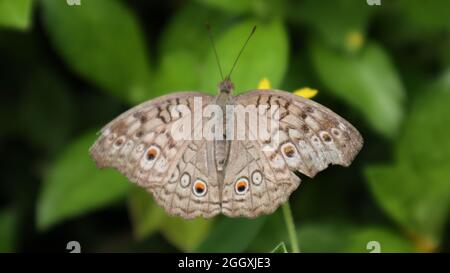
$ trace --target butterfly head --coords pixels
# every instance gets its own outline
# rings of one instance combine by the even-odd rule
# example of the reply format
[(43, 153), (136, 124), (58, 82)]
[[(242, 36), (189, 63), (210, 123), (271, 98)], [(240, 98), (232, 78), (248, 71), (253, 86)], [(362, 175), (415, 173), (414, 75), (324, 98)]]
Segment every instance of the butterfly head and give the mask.
[(219, 90), (219, 92), (223, 92), (229, 94), (231, 94), (234, 89), (234, 85), (229, 77), (228, 77), (221, 81), (218, 86)]
[(244, 44), (238, 54), (232, 66), (230, 71), (226, 77), (225, 78), (220, 63), (220, 62), (215, 45), (210, 26), (207, 22), (206, 24), (206, 28), (207, 28), (211, 43), (216, 60), (222, 80), (219, 84), (218, 86), (219, 90), (219, 93), (231, 94), (234, 89), (234, 85), (231, 81), (230, 77), (240, 57), (248, 42), (254, 33), (256, 29), (255, 25), (252, 30)]

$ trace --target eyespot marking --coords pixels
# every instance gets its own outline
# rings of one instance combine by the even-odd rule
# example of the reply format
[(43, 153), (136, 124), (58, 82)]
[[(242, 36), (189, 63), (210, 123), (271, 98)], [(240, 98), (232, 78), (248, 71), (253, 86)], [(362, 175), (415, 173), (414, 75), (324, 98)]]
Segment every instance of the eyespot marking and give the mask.
[(338, 136), (340, 135), (340, 131), (338, 129), (334, 128), (332, 128), (331, 131), (333, 135)]
[(148, 161), (152, 161), (156, 159), (159, 155), (160, 153), (160, 149), (155, 145), (151, 145), (148, 149), (146, 153), (146, 158)]
[(120, 136), (122, 137), (117, 138), (115, 142), (114, 141), (114, 146), (117, 147), (123, 146), (122, 145), (125, 141), (126, 137), (125, 139), (125, 136)]
[(141, 138), (143, 136), (143, 132), (140, 130), (139, 130), (135, 133), (135, 137), (137, 138)]
[(286, 143), (281, 146), (281, 150), (284, 157), (291, 158), (295, 157), (297, 153), (297, 149), (296, 148), (292, 143), (288, 142), (289, 143)]
[(256, 185), (260, 185), (262, 183), (263, 177), (260, 171), (257, 170), (252, 173), (252, 183)]
[(205, 195), (207, 191), (207, 186), (205, 182), (199, 179), (197, 179), (193, 185), (193, 189), (192, 187), (193, 192), (196, 196), (200, 197)]
[(109, 142), (112, 142), (117, 136), (117, 134), (115, 133), (111, 133), (113, 134), (109, 134), (108, 139)]
[(235, 183), (235, 192), (239, 195), (243, 195), (248, 191), (249, 187), (248, 179), (243, 177), (237, 179)]
[(183, 173), (183, 174), (180, 179), (180, 182), (181, 186), (185, 188), (189, 186), (190, 182), (190, 178), (191, 179), (189, 174), (187, 173)]
[(328, 142), (332, 142), (332, 139), (330, 135), (326, 132), (321, 132), (321, 136), (322, 140), (328, 143)]

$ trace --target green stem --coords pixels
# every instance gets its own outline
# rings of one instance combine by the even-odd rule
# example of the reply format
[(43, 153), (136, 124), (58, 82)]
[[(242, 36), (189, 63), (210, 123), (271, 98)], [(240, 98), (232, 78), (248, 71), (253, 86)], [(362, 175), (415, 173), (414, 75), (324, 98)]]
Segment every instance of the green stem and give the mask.
[(293, 219), (292, 212), (290, 206), (289, 201), (286, 201), (282, 206), (283, 214), (285, 221), (291, 246), (293, 254), (294, 253), (300, 253), (299, 245), (296, 231), (295, 224)]

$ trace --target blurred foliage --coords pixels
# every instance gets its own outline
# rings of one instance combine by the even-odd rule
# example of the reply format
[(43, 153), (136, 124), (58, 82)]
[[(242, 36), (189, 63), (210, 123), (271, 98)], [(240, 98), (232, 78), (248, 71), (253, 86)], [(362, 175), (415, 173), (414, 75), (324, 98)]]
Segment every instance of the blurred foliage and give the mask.
[(33, 4), (33, 0), (18, 0), (14, 1), (6, 0), (0, 0), (0, 26), (5, 27), (14, 28), (20, 30), (25, 30), (29, 27), (31, 19), (32, 10)]
[(382, 252), (450, 251), (449, 214), (450, 200), (450, 80), (450, 2), (445, 0), (410, 0), (382, 1), (382, 6), (368, 6), (365, 1), (339, 0), (197, 0), (187, 1), (81, 0), (79, 6), (53, 0), (0, 0), (0, 86), (3, 96), (0, 109), (0, 151), (4, 155), (1, 167), (0, 200), (0, 251), (64, 251), (67, 241), (81, 241), (83, 251), (222, 252), (289, 252), (291, 248), (282, 211), (254, 219), (238, 219), (221, 216), (209, 220), (199, 219), (188, 221), (167, 215), (153, 200), (149, 193), (127, 182), (126, 178), (113, 170), (98, 170), (87, 152), (98, 130), (117, 115), (139, 102), (175, 91), (198, 90), (214, 94), (220, 77), (204, 24), (210, 22), (224, 71), (228, 73), (234, 60), (254, 24), (257, 29), (233, 74), (237, 94), (256, 87), (261, 79), (268, 78), (275, 89), (293, 90), (305, 86), (318, 89), (320, 93), (314, 99), (346, 118), (360, 130), (366, 142), (363, 149), (350, 168), (333, 167), (318, 174), (313, 183), (306, 178), (290, 200), (302, 252), (371, 252), (369, 241), (379, 242)]

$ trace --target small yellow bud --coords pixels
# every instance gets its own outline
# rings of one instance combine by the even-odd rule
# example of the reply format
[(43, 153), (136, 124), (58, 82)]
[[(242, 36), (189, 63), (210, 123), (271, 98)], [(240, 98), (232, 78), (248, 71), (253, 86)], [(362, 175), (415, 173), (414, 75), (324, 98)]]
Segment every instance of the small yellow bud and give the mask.
[(261, 79), (258, 85), (258, 89), (271, 89), (271, 85), (269, 80), (265, 77), (262, 79)]
[(361, 32), (359, 31), (352, 31), (348, 33), (346, 37), (346, 45), (349, 50), (353, 52), (357, 51), (360, 49), (364, 42), (364, 38)]
[(292, 92), (294, 93), (294, 94), (308, 99), (312, 98), (317, 95), (318, 91), (318, 90), (307, 87), (303, 87), (305, 88), (298, 89)]

